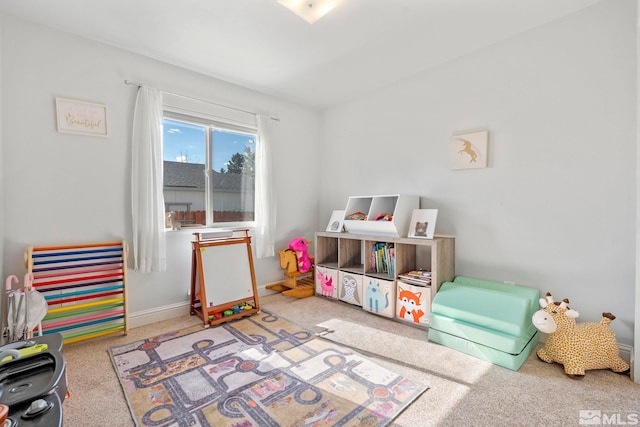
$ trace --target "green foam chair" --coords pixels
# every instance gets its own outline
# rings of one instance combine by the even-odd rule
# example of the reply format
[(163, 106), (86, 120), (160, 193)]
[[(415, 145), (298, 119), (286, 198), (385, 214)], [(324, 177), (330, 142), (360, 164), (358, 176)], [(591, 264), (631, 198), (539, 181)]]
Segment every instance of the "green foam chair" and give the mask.
[(512, 370), (518, 370), (535, 347), (538, 341), (538, 332), (532, 323), (532, 314), (538, 310), (539, 293), (537, 289), (468, 277), (458, 276), (451, 282), (443, 283), (433, 300), (429, 320), (429, 328), (428, 337), (429, 341), (435, 342)]

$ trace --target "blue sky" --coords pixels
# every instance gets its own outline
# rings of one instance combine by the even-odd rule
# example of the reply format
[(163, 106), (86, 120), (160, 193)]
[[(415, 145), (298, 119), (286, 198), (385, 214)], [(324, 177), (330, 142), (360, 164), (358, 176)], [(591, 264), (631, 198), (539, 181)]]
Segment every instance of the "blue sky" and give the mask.
[[(171, 120), (164, 119), (163, 143), (164, 145), (163, 160), (172, 161), (181, 161), (205, 164), (205, 127)], [(212, 169), (219, 172), (222, 167), (226, 168), (226, 164), (235, 153), (243, 153), (246, 145), (250, 146), (252, 151), (255, 152), (255, 142), (253, 136), (230, 132), (214, 130), (212, 135), (214, 148)]]

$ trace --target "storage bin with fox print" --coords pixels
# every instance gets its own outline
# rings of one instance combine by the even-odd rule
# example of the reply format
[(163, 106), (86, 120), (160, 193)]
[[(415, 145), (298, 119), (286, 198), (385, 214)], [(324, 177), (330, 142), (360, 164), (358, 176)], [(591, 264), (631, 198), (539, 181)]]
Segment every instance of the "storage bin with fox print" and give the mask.
[(431, 300), (431, 288), (428, 286), (418, 286), (398, 280), (396, 292), (396, 317), (405, 321), (417, 324), (428, 324), (428, 316), (430, 312)]

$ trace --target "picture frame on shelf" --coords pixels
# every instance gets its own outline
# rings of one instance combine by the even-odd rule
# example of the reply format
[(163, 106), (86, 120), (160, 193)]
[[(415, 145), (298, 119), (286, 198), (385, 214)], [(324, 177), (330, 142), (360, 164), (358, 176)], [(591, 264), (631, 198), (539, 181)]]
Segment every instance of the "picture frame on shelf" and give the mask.
[(107, 106), (102, 104), (87, 102), (73, 99), (59, 98), (55, 98), (56, 110), (57, 128), (58, 132), (103, 137), (108, 137), (107, 118)]
[(327, 232), (333, 232), (340, 233), (344, 231), (344, 222), (345, 210), (334, 210), (331, 216), (326, 229)]
[(413, 209), (408, 235), (408, 237), (412, 238), (433, 239), (434, 236), (438, 211), (437, 209)]

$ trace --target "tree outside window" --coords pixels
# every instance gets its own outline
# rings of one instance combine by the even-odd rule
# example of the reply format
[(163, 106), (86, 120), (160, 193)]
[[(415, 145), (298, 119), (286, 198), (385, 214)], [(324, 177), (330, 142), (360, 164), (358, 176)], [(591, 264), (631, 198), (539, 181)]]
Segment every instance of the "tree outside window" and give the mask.
[[(196, 118), (193, 123), (166, 117), (163, 123), (164, 130), (163, 141), (165, 212), (175, 212), (175, 217), (183, 226), (196, 225), (202, 226), (224, 223), (250, 222), (254, 220), (255, 193), (255, 131), (226, 128), (218, 123), (211, 125), (199, 124)], [(208, 179), (206, 171), (210, 171)]]

